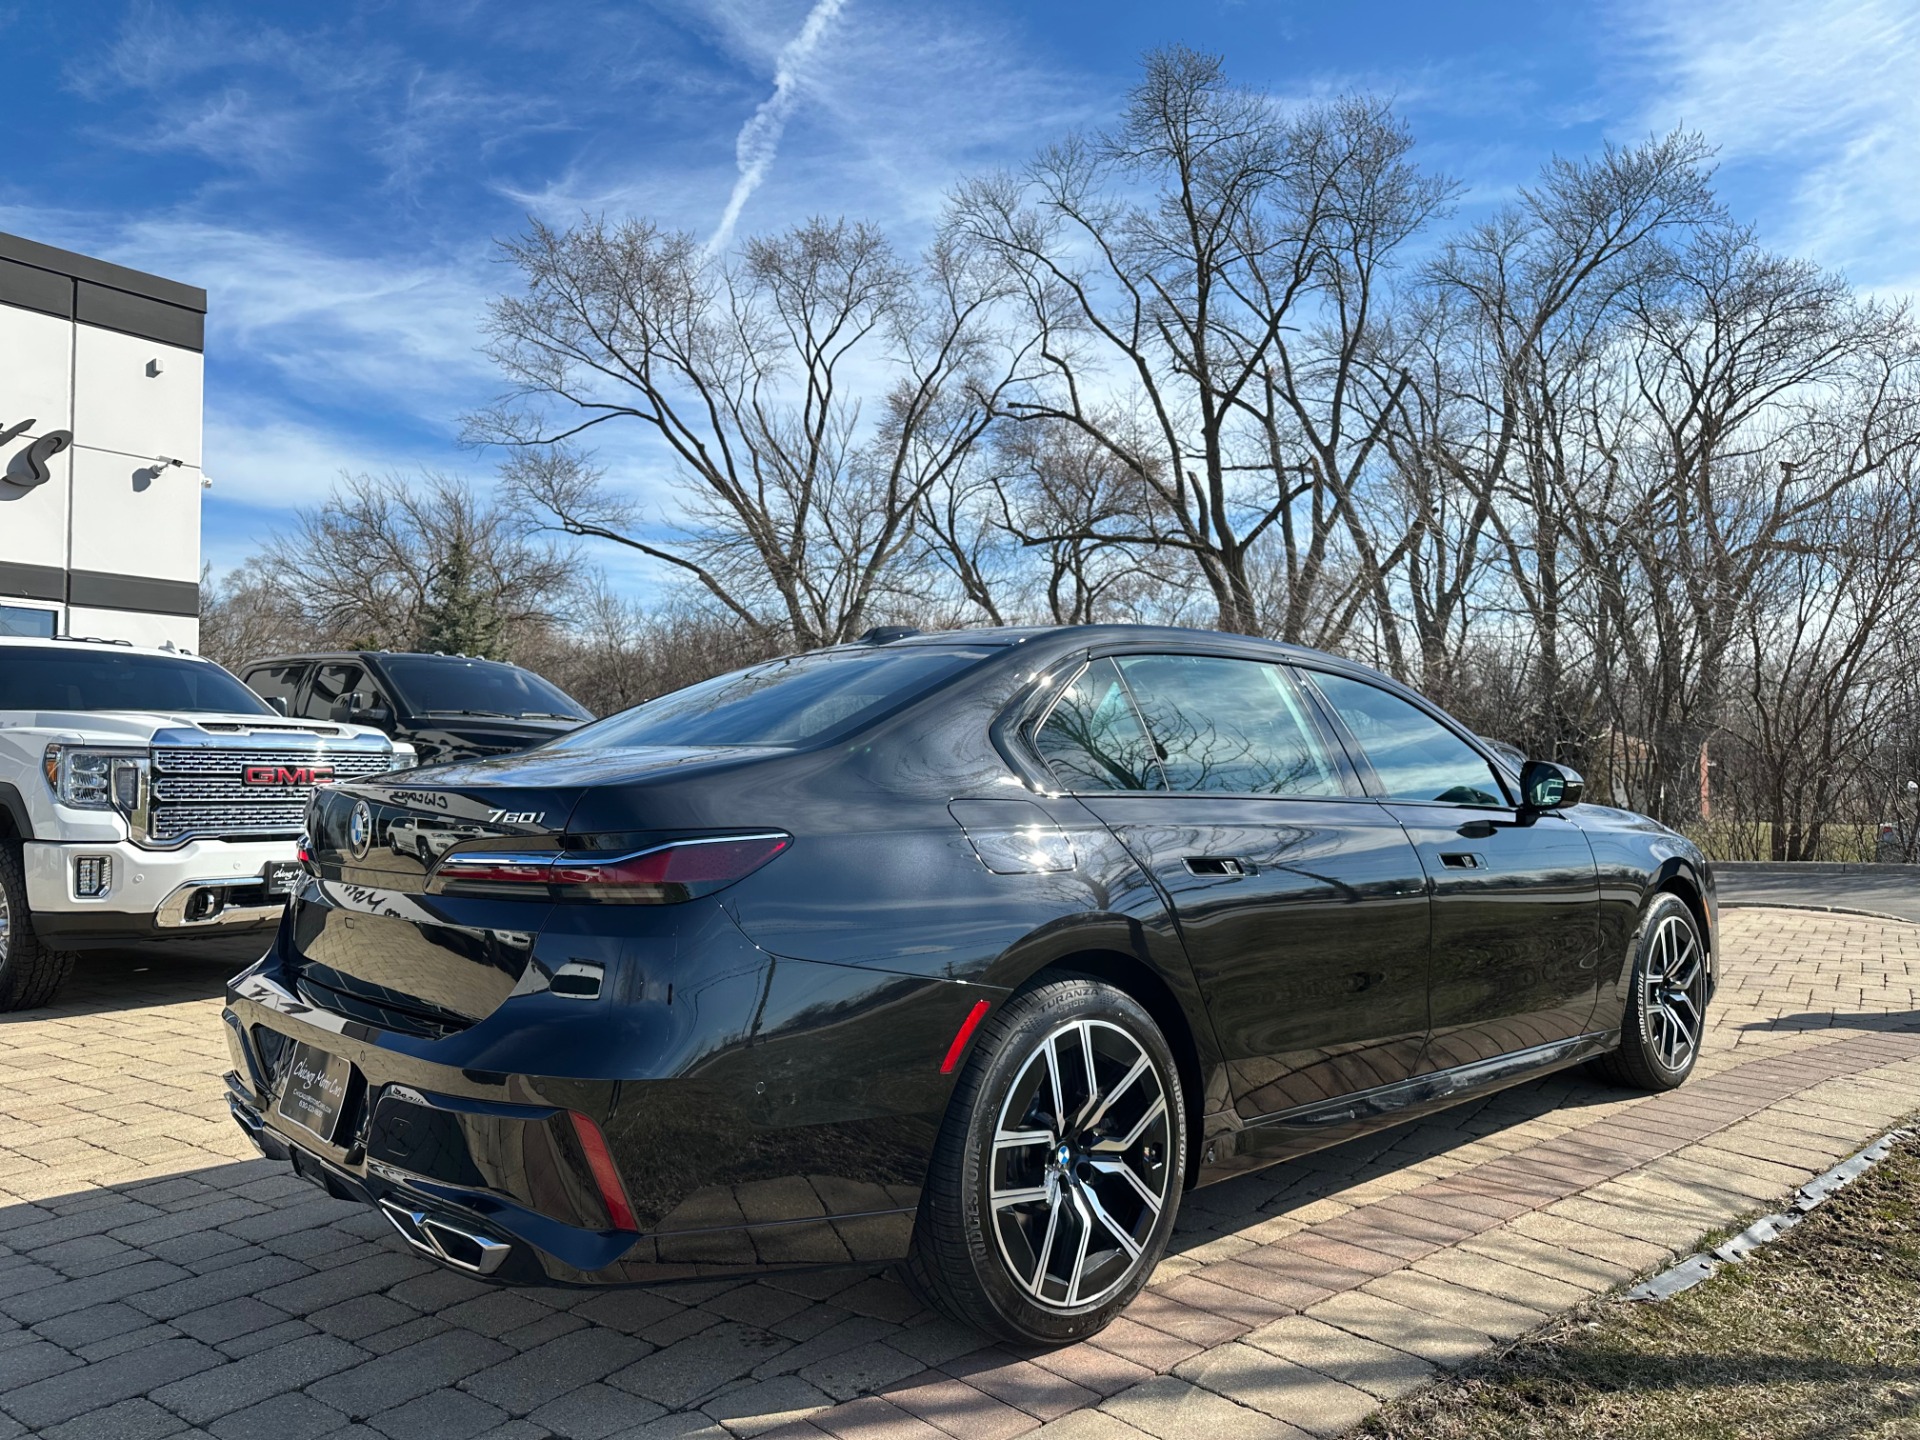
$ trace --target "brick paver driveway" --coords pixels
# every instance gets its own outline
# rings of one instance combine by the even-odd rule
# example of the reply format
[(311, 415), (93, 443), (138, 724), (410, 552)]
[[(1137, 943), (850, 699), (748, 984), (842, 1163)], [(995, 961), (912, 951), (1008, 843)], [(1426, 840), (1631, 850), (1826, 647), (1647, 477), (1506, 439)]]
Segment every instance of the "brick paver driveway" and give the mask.
[(1096, 1340), (1049, 1354), (992, 1349), (923, 1311), (887, 1276), (856, 1270), (641, 1292), (498, 1291), (418, 1262), (376, 1216), (334, 1200), (256, 1157), (224, 1113), (218, 965), (140, 972), (132, 962), (91, 964), (61, 1007), (0, 1025), (0, 1439), (194, 1436), (438, 1440), (825, 1433), (841, 1437), (1237, 1437), (1335, 1434), (1433, 1373), (1668, 1258), (1703, 1232), (1783, 1195), (1920, 1103), (1920, 926), (1792, 911), (1743, 909), (1725, 919), (1726, 975), (1698, 1075), (1672, 1096), (1622, 1096), (1573, 1076), (1556, 1078), (1187, 1198), (1174, 1252), (1129, 1314)]

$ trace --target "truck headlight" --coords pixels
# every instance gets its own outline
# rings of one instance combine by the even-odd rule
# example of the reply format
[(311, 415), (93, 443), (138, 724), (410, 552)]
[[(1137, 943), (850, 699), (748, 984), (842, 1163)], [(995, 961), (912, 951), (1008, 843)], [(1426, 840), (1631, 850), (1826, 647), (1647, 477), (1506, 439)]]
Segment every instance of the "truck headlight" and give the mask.
[(60, 804), (75, 808), (133, 810), (139, 806), (139, 753), (82, 748), (57, 743), (46, 746), (43, 761), (44, 777)]

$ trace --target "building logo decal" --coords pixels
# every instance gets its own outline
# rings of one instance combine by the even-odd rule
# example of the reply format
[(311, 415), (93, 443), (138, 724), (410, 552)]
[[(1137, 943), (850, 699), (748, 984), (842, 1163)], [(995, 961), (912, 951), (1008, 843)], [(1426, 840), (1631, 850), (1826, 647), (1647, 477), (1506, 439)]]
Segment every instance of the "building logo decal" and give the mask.
[[(22, 489), (32, 489), (52, 478), (47, 462), (72, 445), (73, 437), (70, 430), (54, 430), (36, 438), (23, 450), (11, 457), (0, 471), (0, 479)], [(0, 431), (0, 445), (5, 445), (31, 430), (37, 422), (33, 417)]]

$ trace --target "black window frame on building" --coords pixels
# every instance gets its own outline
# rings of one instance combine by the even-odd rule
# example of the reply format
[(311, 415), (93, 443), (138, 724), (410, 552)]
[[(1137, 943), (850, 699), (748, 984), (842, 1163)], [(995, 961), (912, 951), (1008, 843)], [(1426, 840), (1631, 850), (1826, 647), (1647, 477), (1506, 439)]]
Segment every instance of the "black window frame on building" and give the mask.
[[(59, 610), (36, 606), (16, 605), (0, 601), (0, 637), (53, 639), (58, 632)], [(37, 617), (33, 628), (15, 628), (22, 623), (13, 617)]]

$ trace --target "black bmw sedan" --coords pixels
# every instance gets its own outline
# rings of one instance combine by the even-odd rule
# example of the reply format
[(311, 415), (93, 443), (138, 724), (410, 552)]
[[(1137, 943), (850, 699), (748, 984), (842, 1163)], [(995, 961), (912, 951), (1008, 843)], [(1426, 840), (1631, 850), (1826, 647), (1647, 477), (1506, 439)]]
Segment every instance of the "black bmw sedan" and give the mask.
[(1693, 844), (1642, 816), (1582, 803), (1580, 777), (1550, 762), (1511, 765), (1419, 696), (1367, 669), (1312, 651), (1219, 634), (1118, 626), (897, 635), (765, 663), (658, 698), (524, 753), (323, 788), (311, 805), (305, 877), (268, 955), (230, 983), (231, 1111), (264, 1151), (339, 1195), (379, 1207), (410, 1246), (450, 1266), (503, 1281), (597, 1284), (714, 1276), (740, 1268), (897, 1261), (931, 1303), (987, 1332), (1039, 1344), (1086, 1336), (1119, 1313), (1163, 1254), (1184, 1191), (1580, 1061), (1639, 1088), (1678, 1086), (1693, 1068), (1715, 979), (1713, 879)]

